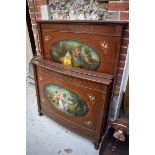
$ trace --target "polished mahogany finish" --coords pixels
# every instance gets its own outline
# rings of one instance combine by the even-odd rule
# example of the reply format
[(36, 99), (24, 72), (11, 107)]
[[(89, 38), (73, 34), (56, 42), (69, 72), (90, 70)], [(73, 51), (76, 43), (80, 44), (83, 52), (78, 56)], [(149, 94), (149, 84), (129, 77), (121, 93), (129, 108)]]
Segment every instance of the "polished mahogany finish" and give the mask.
[[(65, 127), (74, 131), (92, 140), (95, 145), (95, 148), (98, 149), (102, 136), (105, 130), (110, 98), (114, 79), (117, 69), (118, 59), (124, 22), (114, 22), (82, 21), (37, 21), (37, 28), (39, 32), (40, 50), (40, 56), (35, 57), (33, 61), (36, 89), (39, 115), (45, 114)], [(61, 52), (62, 48), (54, 51), (62, 54), (59, 63), (51, 56), (51, 49), (59, 48), (58, 44), (65, 43), (73, 43), (72, 47), (76, 49), (68, 48), (70, 44), (65, 46), (69, 49), (65, 50), (65, 56)], [(78, 55), (78, 51), (80, 49), (81, 59), (77, 60)], [(92, 70), (94, 63), (96, 68)], [(70, 61), (74, 61), (75, 65)], [(92, 65), (89, 69), (89, 64)], [(75, 61), (73, 59), (75, 55)]]
[(39, 37), (41, 49), (41, 52), (42, 58), (51, 62), (55, 61), (52, 59), (50, 50), (53, 44), (61, 40), (72, 40), (79, 41), (89, 46), (97, 52), (101, 60), (100, 65), (96, 71), (101, 73), (114, 74), (116, 73), (117, 69), (118, 58), (119, 54), (121, 38), (122, 34), (123, 27), (125, 23), (121, 22), (113, 22), (85, 21), (37, 21), (38, 25)]
[[(91, 139), (97, 147), (98, 147), (104, 126), (105, 118), (107, 114), (108, 110), (108, 102), (110, 95), (111, 88), (113, 76), (106, 74), (100, 74), (96, 75), (94, 72), (88, 71), (85, 74), (80, 68), (81, 72), (74, 71), (74, 69), (69, 67), (65, 71), (58, 63), (52, 64), (48, 62), (44, 62), (44, 60), (40, 58), (34, 58), (33, 62), (34, 66), (35, 75), (36, 81), (36, 87), (38, 100), (39, 114), (44, 113), (64, 126), (82, 135)], [(73, 115), (68, 115), (57, 109), (49, 102), (46, 97), (43, 90), (45, 85), (52, 84), (63, 86), (65, 89), (70, 90), (77, 94), (85, 101), (87, 105), (89, 110), (87, 114), (81, 117), (71, 116)]]

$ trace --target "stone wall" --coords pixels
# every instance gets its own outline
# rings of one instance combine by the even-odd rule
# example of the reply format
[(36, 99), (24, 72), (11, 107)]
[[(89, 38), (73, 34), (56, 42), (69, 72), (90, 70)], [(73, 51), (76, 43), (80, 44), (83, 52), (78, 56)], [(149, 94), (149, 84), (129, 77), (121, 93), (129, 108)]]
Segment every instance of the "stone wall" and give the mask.
[(102, 1), (102, 2), (98, 0), (48, 0), (49, 12), (50, 13), (49, 18), (55, 20), (128, 20), (129, 16), (129, 5), (128, 0), (114, 0), (109, 1), (109, 3)]
[(102, 3), (98, 2), (95, 0), (49, 0), (49, 5), (50, 19), (59, 20), (59, 19), (62, 20), (105, 20), (107, 15), (107, 3)]

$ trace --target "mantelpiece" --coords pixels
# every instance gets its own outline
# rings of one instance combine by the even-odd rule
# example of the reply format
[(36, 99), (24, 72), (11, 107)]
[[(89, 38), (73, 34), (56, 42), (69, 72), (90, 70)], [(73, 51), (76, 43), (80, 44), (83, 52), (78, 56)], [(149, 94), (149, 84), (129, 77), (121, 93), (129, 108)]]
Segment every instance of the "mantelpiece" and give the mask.
[(37, 21), (38, 25), (37, 26), (39, 32), (40, 50), (40, 56), (34, 57), (33, 62), (38, 103), (39, 115), (45, 114), (65, 127), (70, 129), (82, 135), (91, 139), (95, 145), (95, 148), (98, 148), (100, 142), (103, 134), (105, 131), (106, 121), (106, 117), (108, 113), (109, 101), (111, 96), (111, 92), (113, 84), (113, 80), (117, 70), (117, 66), (122, 33), (124, 24), (123, 22), (119, 22), (75, 21)]

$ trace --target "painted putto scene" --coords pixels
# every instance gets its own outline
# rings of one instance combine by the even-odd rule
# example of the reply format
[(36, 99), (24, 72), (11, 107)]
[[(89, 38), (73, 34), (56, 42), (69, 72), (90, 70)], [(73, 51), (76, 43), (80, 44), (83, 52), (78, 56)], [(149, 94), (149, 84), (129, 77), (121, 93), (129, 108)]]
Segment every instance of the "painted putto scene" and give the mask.
[(76, 116), (81, 116), (85, 115), (88, 111), (88, 108), (86, 104), (78, 95), (71, 91), (60, 86), (53, 84), (48, 84), (44, 86), (44, 94), (48, 101), (57, 109), (67, 114), (73, 115)]
[(63, 41), (58, 41), (51, 45), (50, 52), (52, 59), (56, 62), (58, 62), (65, 65), (73, 67), (77, 67), (88, 70), (96, 71), (100, 65), (100, 58), (96, 51), (87, 45), (79, 41), (73, 40), (61, 40)]

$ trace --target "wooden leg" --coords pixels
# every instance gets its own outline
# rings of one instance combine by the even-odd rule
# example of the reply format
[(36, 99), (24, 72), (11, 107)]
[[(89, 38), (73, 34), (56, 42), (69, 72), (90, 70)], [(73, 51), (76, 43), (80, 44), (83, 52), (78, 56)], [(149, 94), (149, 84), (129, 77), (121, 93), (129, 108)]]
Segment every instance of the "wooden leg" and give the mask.
[(92, 143), (94, 144), (94, 147), (97, 151), (99, 148), (99, 142), (97, 141)]
[(38, 111), (38, 115), (41, 116), (44, 114), (40, 111)]

